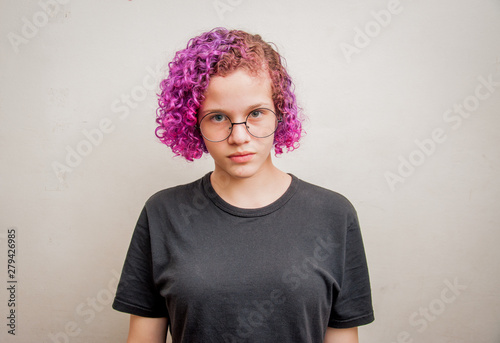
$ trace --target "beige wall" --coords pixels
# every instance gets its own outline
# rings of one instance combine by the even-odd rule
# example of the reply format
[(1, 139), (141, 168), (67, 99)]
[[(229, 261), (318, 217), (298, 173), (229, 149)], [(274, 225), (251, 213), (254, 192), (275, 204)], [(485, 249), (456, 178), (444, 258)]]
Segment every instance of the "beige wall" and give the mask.
[[(177, 159), (154, 139), (155, 90), (152, 85), (160, 78), (157, 69), (185, 45), (188, 38), (216, 26), (243, 28), (276, 43), (285, 57), (296, 84), (298, 98), (309, 117), (301, 149), (275, 160), (280, 167), (306, 180), (343, 193), (355, 204), (360, 216), (371, 273), (376, 321), (360, 330), (363, 343), (422, 342), (498, 342), (500, 338), (500, 277), (497, 266), (500, 258), (499, 174), (500, 84), (485, 86), (489, 78), (500, 82), (500, 4), (499, 0), (384, 1), (269, 1), (265, 0), (147, 1), (59, 1), (65, 5), (42, 8), (47, 1), (2, 1), (0, 7), (0, 83), (1, 200), (0, 213), (0, 338), (1, 342), (124, 342), (129, 318), (109, 307), (134, 225), (144, 201), (156, 190), (197, 179), (213, 167), (209, 157), (190, 164)], [(16, 227), (16, 336), (8, 335), (7, 230)], [(67, 166), (67, 172), (54, 173), (54, 163)], [(74, 155), (73, 150), (87, 155)]]

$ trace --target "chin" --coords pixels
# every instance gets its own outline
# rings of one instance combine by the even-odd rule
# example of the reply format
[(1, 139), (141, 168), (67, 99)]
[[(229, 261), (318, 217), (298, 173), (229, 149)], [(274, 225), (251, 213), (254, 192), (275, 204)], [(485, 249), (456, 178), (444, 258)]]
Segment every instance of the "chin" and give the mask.
[(251, 177), (255, 175), (257, 173), (253, 170), (249, 170), (246, 168), (238, 168), (238, 170), (232, 171), (230, 174), (232, 177), (242, 179)]
[(237, 179), (243, 179), (252, 177), (258, 174), (259, 170), (260, 169), (255, 166), (249, 165), (242, 165), (238, 166), (233, 166), (225, 170), (226, 173), (231, 177)]

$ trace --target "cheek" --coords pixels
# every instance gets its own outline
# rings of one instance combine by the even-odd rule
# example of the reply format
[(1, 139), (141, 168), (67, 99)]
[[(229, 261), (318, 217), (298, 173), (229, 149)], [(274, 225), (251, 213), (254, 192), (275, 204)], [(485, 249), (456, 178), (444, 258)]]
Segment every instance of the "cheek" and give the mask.
[(216, 158), (220, 156), (226, 156), (224, 155), (228, 152), (224, 150), (223, 142), (218, 142), (218, 143), (207, 141), (203, 141), (205, 142), (205, 146), (208, 152), (212, 157), (212, 158)]
[(260, 148), (266, 151), (271, 152), (273, 148), (274, 144), (274, 136), (272, 136), (264, 139), (260, 139)]
[(212, 144), (212, 142), (208, 142), (204, 140), (205, 146), (209, 154), (213, 155), (215, 152), (215, 150)]

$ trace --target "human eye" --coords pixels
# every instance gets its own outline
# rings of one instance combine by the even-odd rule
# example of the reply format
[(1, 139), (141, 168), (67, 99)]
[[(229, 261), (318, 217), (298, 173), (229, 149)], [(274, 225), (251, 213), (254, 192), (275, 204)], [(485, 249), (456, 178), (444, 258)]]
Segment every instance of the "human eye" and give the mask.
[(223, 123), (227, 121), (228, 119), (226, 115), (218, 113), (213, 113), (215, 114), (210, 114), (208, 119), (212, 122), (215, 123)]
[(249, 117), (253, 119), (257, 119), (263, 117), (265, 114), (263, 109), (257, 109), (250, 112)]

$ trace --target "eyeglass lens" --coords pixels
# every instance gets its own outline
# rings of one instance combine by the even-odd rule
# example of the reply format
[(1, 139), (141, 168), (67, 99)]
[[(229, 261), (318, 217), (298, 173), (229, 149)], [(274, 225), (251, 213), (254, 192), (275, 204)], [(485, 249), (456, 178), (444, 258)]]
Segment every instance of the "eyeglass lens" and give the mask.
[(205, 116), (200, 123), (200, 129), (202, 134), (207, 140), (216, 142), (226, 140), (230, 135), (234, 125), (243, 124), (246, 122), (246, 129), (251, 135), (257, 138), (264, 138), (269, 136), (275, 132), (278, 124), (278, 119), (274, 112), (268, 109), (261, 108), (254, 110), (248, 114), (244, 123), (232, 123), (230, 119), (227, 115), (220, 113), (211, 113)]

